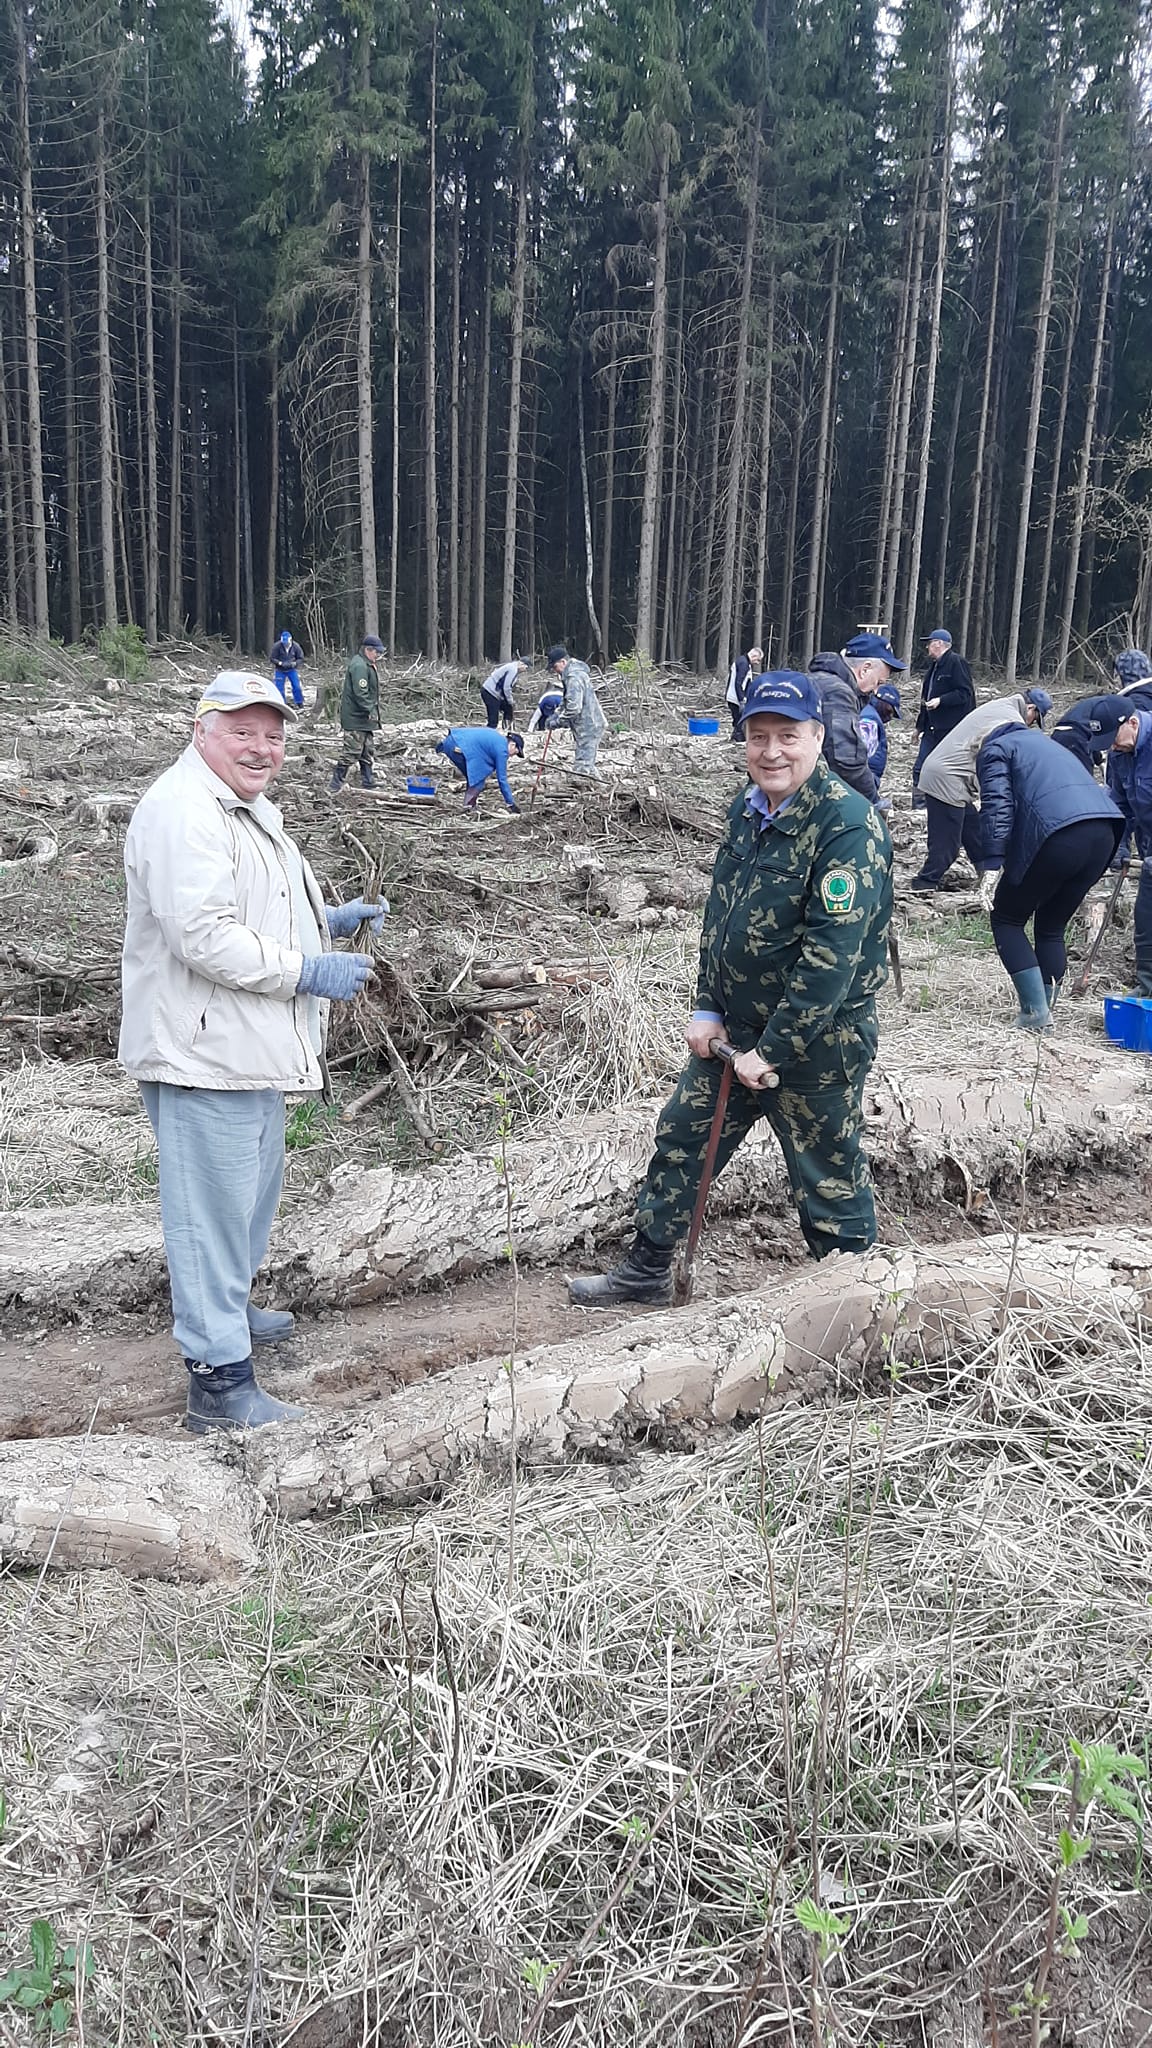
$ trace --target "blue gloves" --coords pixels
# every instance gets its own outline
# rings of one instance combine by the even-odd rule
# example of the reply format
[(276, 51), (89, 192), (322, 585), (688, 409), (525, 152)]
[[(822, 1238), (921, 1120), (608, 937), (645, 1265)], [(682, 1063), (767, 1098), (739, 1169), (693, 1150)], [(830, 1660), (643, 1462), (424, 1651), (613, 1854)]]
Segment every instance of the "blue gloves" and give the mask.
[(368, 921), (373, 936), (379, 936), (383, 928), (384, 918), (390, 909), (387, 899), (381, 898), (378, 903), (368, 903), (360, 896), (345, 904), (335, 907), (325, 906), (325, 913), (330, 936), (335, 939), (350, 937), (356, 932), (361, 922)]
[(375, 962), (368, 956), (356, 953), (328, 953), (304, 956), (296, 993), (340, 1000), (351, 1000), (361, 991), (373, 972)]

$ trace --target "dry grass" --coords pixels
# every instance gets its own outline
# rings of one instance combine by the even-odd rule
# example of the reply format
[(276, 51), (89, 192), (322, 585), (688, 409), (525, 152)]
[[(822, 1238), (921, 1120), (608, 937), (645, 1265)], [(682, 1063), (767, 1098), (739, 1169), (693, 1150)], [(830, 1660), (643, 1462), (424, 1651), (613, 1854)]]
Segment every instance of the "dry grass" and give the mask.
[[(423, 1514), (269, 1532), (260, 1583), (206, 1594), (96, 1577), (45, 1586), (15, 1673), (3, 1743), (8, 1820), (0, 1852), (0, 1918), (17, 1937), (47, 1904), (61, 1933), (92, 1944), (82, 2038), (115, 2044), (288, 2041), (293, 2020), (336, 2002), (355, 2020), (349, 2040), (453, 2048), (524, 2041), (594, 2047), (995, 2040), (1131, 2041), (1150, 1977), (1139, 1831), (1102, 1804), (1077, 1827), (1092, 1847), (1070, 1874), (1063, 1898), (1089, 1925), (1073, 1959), (1058, 1956), (1034, 2036), (1026, 1986), (1037, 1978), (1074, 1740), (1110, 1742), (1146, 1762), (1152, 1647), (1152, 1375), (1141, 1337), (1118, 1326), (1087, 1350), (1074, 1324), (1043, 1350), (1024, 1317), (984, 1355), (868, 1402), (792, 1411), (695, 1455), (644, 1455), (626, 1474), (583, 1468), (520, 1482), (512, 1598), (505, 1596), (509, 1495), (498, 1475), (477, 1476)], [(842, 1923), (822, 1963), (796, 1912), (812, 1898)], [(29, 1589), (13, 1580), (2, 1590), (11, 1641)], [(1147, 1787), (1126, 1779), (1146, 1824)]]

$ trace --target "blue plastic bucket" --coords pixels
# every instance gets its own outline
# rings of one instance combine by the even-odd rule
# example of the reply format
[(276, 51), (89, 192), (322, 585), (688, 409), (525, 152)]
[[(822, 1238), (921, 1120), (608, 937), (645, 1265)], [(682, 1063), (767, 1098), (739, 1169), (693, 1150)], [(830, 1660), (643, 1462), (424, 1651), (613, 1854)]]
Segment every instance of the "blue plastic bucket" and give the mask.
[(409, 793), (423, 796), (430, 796), (435, 794), (435, 784), (426, 778), (410, 777), (407, 780), (407, 789)]
[(687, 721), (689, 734), (695, 736), (706, 736), (718, 734), (719, 729), (719, 719), (689, 716)]
[(1127, 999), (1105, 997), (1103, 1007), (1105, 1032), (1111, 1042), (1123, 1046), (1126, 1041), (1126, 1022), (1129, 1005)]
[(1106, 1033), (1112, 1041), (1131, 1051), (1152, 1053), (1152, 999), (1133, 997), (1104, 999), (1104, 1017)]

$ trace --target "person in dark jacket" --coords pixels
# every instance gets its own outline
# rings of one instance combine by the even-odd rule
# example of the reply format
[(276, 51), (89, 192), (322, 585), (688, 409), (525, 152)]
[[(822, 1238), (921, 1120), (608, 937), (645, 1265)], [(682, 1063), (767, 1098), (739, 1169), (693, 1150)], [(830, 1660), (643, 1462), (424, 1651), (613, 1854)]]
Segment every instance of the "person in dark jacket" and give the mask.
[(275, 683), (286, 702), (290, 689), (292, 701), (297, 707), (303, 707), (304, 699), (298, 668), (304, 657), (303, 650), (288, 630), (284, 628), (270, 653), (270, 660), (273, 666)]
[(527, 671), (528, 664), (518, 657), (493, 669), (481, 686), (481, 694), (485, 709), (487, 726), (492, 729), (502, 726), (507, 730), (513, 726), (515, 713), (514, 688), (519, 676)]
[(868, 758), (868, 745), (859, 720), (866, 698), (881, 684), (906, 668), (887, 641), (877, 634), (863, 633), (854, 636), (840, 653), (821, 652), (814, 655), (808, 668), (819, 694), (824, 733), (823, 756), (832, 770), (850, 787), (874, 802), (879, 785)]
[(773, 670), (758, 678), (744, 704), (749, 783), (730, 808), (704, 915), (696, 1006), (685, 1033), (691, 1057), (657, 1124), (655, 1149), (637, 1202), (635, 1243), (616, 1269), (568, 1281), (572, 1301), (589, 1306), (629, 1301), (663, 1304), (671, 1300), (673, 1250), (689, 1230), (722, 1073), (710, 1042), (724, 1037), (738, 1050), (715, 1166), (720, 1171), (755, 1124), (765, 1117), (779, 1142), (810, 1255), (866, 1251), (877, 1234), (874, 1203), (862, 1141), (862, 1088), (877, 1047), (876, 997), (887, 977), (887, 939), (892, 907), (892, 844), (873, 807), (831, 774), (821, 755), (823, 732), (813, 678)]
[[(1066, 749), (1053, 747), (1039, 727), (1012, 722), (992, 730), (984, 739), (975, 762), (980, 792), (982, 856), (979, 864), (985, 875), (1001, 874), (991, 902), (991, 927), (999, 957), (1011, 977), (1020, 1002), (1018, 1025), (1035, 1031), (1047, 1028), (1066, 969), (1065, 931), (1068, 922), (1110, 863), (1123, 829), (1121, 813), (1109, 795)], [(1034, 920), (1034, 943), (1029, 942), (1025, 925)]]
[(1134, 915), (1134, 935), (1137, 991), (1143, 996), (1152, 997), (1152, 709), (1137, 709), (1121, 725), (1114, 740), (1108, 766), (1108, 786), (1123, 815), (1126, 828), (1124, 840), (1133, 837), (1142, 863)]
[(750, 684), (760, 672), (763, 660), (763, 649), (754, 645), (745, 652), (737, 655), (730, 668), (726, 691), (726, 703), (732, 715), (732, 740), (740, 744), (744, 743), (741, 723), (744, 701)]
[(1073, 756), (1091, 773), (1105, 760), (1119, 726), (1131, 712), (1123, 697), (1115, 694), (1079, 699), (1064, 712), (1052, 730), (1052, 738)]
[(923, 681), (920, 707), (915, 728), (922, 736), (913, 771), (913, 792), (918, 790), (921, 769), (925, 760), (944, 737), (949, 733), (975, 708), (976, 698), (969, 665), (953, 646), (951, 634), (945, 627), (933, 628), (927, 641), (930, 664)]

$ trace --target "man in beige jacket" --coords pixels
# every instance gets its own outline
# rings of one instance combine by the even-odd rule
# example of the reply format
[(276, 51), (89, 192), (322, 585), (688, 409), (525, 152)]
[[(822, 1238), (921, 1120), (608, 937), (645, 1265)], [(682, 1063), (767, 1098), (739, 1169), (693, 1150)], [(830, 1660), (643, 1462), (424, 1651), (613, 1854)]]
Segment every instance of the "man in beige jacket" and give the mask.
[(387, 905), (325, 906), (318, 885), (264, 791), (283, 767), (286, 721), (296, 714), (264, 676), (229, 670), (216, 677), (198, 704), (191, 744), (137, 804), (126, 837), (127, 917), (122, 961), (123, 1011), (118, 1057), (138, 1083), (158, 1144), (161, 1211), (176, 1335), (190, 1374), (186, 1422), (193, 1432), (282, 1421), (302, 1413), (266, 1395), (253, 1376), (252, 1342), (276, 1342), (292, 1333), (291, 1315), (256, 1309), (248, 1297), (266, 1251), (284, 1176), (284, 1094), (321, 1089), (328, 1000), (354, 998), (373, 971), (369, 955), (331, 952), (330, 937), (350, 937), (365, 919), (378, 931)]

